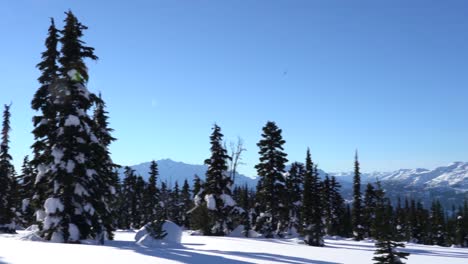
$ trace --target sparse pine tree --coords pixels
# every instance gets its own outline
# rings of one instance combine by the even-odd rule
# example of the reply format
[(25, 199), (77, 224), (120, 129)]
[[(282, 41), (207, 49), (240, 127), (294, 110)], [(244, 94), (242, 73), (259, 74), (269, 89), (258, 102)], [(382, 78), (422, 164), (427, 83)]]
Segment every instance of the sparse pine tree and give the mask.
[(365, 232), (362, 219), (363, 215), (362, 204), (361, 192), (360, 165), (358, 159), (358, 154), (356, 150), (354, 166), (353, 190), (353, 205), (352, 214), (353, 232), (353, 236), (356, 241), (359, 241), (363, 239), (365, 234), (363, 233)]

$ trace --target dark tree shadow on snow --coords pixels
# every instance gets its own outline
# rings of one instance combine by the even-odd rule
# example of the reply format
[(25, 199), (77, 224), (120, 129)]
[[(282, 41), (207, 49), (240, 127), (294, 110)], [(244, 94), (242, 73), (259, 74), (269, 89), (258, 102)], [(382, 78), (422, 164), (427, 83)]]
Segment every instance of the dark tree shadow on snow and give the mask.
[(254, 264), (254, 262), (250, 262), (230, 259), (220, 256), (216, 256), (197, 253), (192, 251), (192, 249), (185, 247), (181, 245), (170, 245), (159, 247), (152, 248), (148, 247), (140, 246), (134, 242), (128, 241), (108, 241), (105, 246), (114, 247), (123, 250), (131, 250), (140, 254), (176, 261), (184, 263), (197, 264), (217, 263), (228, 264)]
[(248, 258), (265, 261), (278, 262), (284, 262), (294, 264), (340, 264), (337, 262), (331, 262), (325, 261), (299, 257), (287, 256), (275, 254), (259, 252), (246, 252), (230, 251), (208, 250), (197, 250), (201, 252), (207, 252), (235, 256)]
[[(412, 255), (420, 255), (435, 256), (444, 257), (457, 258), (468, 259), (468, 250), (465, 252), (456, 252), (450, 251), (448, 247), (437, 247), (438, 251), (432, 251), (429, 249), (424, 249), (404, 248), (400, 248), (397, 250), (408, 253)], [(349, 244), (343, 243), (335, 242), (331, 244), (326, 243), (326, 247), (340, 249), (367, 251), (375, 251), (375, 247), (372, 245), (358, 244), (352, 245), (354, 244)], [(425, 245), (420, 245), (423, 246)]]
[[(272, 261), (284, 262), (294, 264), (339, 264), (336, 262), (329, 262), (303, 258), (295, 257), (259, 252), (244, 252), (230, 251), (208, 250), (204, 250), (189, 248), (182, 245), (170, 245), (152, 248), (139, 245), (130, 241), (108, 241), (105, 246), (114, 247), (123, 250), (131, 250), (140, 254), (157, 257), (189, 264), (204, 264), (211, 263), (234, 264), (252, 264), (256, 263), (260, 260), (265, 261)], [(252, 260), (247, 261), (231, 259), (223, 256), (231, 256), (249, 258)], [(185, 245), (190, 245), (189, 243)]]

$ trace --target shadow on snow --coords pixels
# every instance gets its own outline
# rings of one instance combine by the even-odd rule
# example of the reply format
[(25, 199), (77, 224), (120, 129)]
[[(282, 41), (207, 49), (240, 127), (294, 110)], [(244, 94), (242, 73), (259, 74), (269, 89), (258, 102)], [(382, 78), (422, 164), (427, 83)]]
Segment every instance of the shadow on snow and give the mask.
[[(180, 245), (170, 245), (157, 248), (144, 247), (130, 241), (108, 241), (105, 246), (117, 248), (123, 250), (132, 250), (140, 254), (167, 259), (184, 263), (197, 264), (215, 263), (232, 264), (238, 264), (257, 263), (259, 260), (273, 262), (275, 261), (296, 264), (339, 264), (335, 262), (329, 262), (303, 258), (295, 257), (259, 252), (244, 252), (230, 251), (208, 250), (202, 250), (190, 248)], [(249, 260), (237, 260), (226, 257), (229, 256), (247, 258)], [(198, 244), (188, 244), (187, 245), (200, 245)]]

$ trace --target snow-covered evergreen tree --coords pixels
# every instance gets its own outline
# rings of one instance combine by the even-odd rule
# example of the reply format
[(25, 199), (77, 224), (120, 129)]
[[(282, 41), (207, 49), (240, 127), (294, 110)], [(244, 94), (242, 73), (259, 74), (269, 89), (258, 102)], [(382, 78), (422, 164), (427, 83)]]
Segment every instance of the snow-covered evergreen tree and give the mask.
[(284, 176), (285, 170), (285, 165), (287, 161), (287, 155), (284, 151), (283, 145), (286, 143), (282, 136), (282, 130), (273, 122), (269, 121), (263, 128), (262, 138), (257, 145), (260, 149), (260, 161), (255, 167), (260, 178), (257, 188), (257, 201), (256, 206), (257, 216), (255, 230), (267, 238), (272, 238), (276, 236), (283, 237), (288, 228), (288, 220), (287, 195), (285, 180)]
[(15, 233), (15, 222), (14, 222), (16, 215), (15, 209), (16, 205), (14, 203), (15, 199), (14, 194), (16, 182), (14, 167), (12, 164), (12, 158), (9, 152), (9, 134), (11, 129), (10, 126), (10, 106), (6, 104), (3, 114), (3, 120), (1, 133), (0, 152), (0, 233)]
[(208, 167), (206, 174), (206, 181), (203, 195), (203, 199), (209, 212), (211, 229), (209, 235), (227, 235), (233, 228), (233, 224), (232, 215), (236, 212), (237, 208), (236, 204), (231, 195), (232, 180), (227, 172), (228, 168), (228, 164), (227, 164), (229, 157), (226, 150), (223, 145), (223, 135), (219, 126), (215, 124), (210, 139), (211, 149), (210, 147), (211, 157), (205, 160), (205, 163)]
[[(79, 22), (72, 12), (68, 11), (66, 15), (65, 26), (61, 33), (59, 41), (61, 45), (59, 76), (53, 80), (47, 81), (46, 96), (41, 98), (44, 104), (41, 108), (40, 102), (38, 108), (42, 113), (42, 118), (35, 119), (35, 125), (52, 122), (50, 126), (45, 126), (46, 132), (39, 135), (38, 139), (45, 138), (48, 143), (42, 145), (43, 149), (39, 153), (47, 153), (36, 162), (38, 173), (36, 181), (39, 185), (39, 191), (44, 197), (44, 210), (36, 213), (38, 217), (43, 223), (40, 235), (48, 241), (77, 243), (80, 239), (91, 238), (96, 238), (102, 226), (102, 220), (99, 216), (100, 206), (102, 202), (96, 188), (99, 184), (100, 173), (99, 155), (107, 152), (96, 136), (93, 129), (95, 125), (88, 113), (97, 97), (88, 91), (87, 87), (88, 75), (84, 59), (97, 60), (93, 48), (85, 46), (81, 38), (86, 27)], [(51, 58), (49, 65), (54, 65)], [(33, 99), (33, 107), (37, 103)], [(48, 100), (48, 94), (53, 96)], [(53, 76), (53, 72), (48, 75)]]
[(310, 151), (308, 148), (306, 156), (304, 180), (304, 187), (302, 205), (302, 220), (304, 241), (307, 245), (314, 246), (324, 246), (323, 235), (324, 237), (323, 213), (321, 205), (320, 187), (320, 183), (318, 176), (317, 166), (313, 164), (311, 157)]

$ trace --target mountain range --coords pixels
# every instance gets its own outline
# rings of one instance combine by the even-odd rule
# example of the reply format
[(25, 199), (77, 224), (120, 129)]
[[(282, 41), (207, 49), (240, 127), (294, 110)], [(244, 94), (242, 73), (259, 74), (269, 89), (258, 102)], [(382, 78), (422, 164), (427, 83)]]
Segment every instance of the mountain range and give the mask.
[[(446, 166), (442, 166), (431, 170), (422, 168), (412, 169), (404, 169), (388, 172), (382, 172), (362, 173), (361, 178), (362, 184), (372, 183), (378, 180), (380, 181), (388, 196), (394, 201), (399, 197), (403, 198), (406, 197), (422, 201), (427, 206), (434, 199), (438, 199), (447, 206), (454, 204), (458, 204), (468, 197), (468, 162), (455, 162)], [(167, 159), (157, 160), (160, 177), (158, 181), (165, 181), (170, 187), (177, 181), (180, 185), (186, 179), (192, 184), (195, 175), (199, 176), (203, 179), (207, 169), (207, 165), (202, 165), (188, 164)], [(353, 172), (343, 172), (335, 173), (329, 172), (329, 176), (335, 176), (342, 186), (343, 195), (345, 199), (351, 199)], [(250, 188), (255, 188), (258, 178), (240, 174), (236, 174), (235, 184), (241, 186), (247, 184)], [(137, 173), (147, 180), (148, 176), (150, 162), (146, 162), (137, 165), (131, 166)], [(319, 175), (323, 178), (326, 172), (320, 170)], [(123, 178), (123, 168), (121, 172)]]

